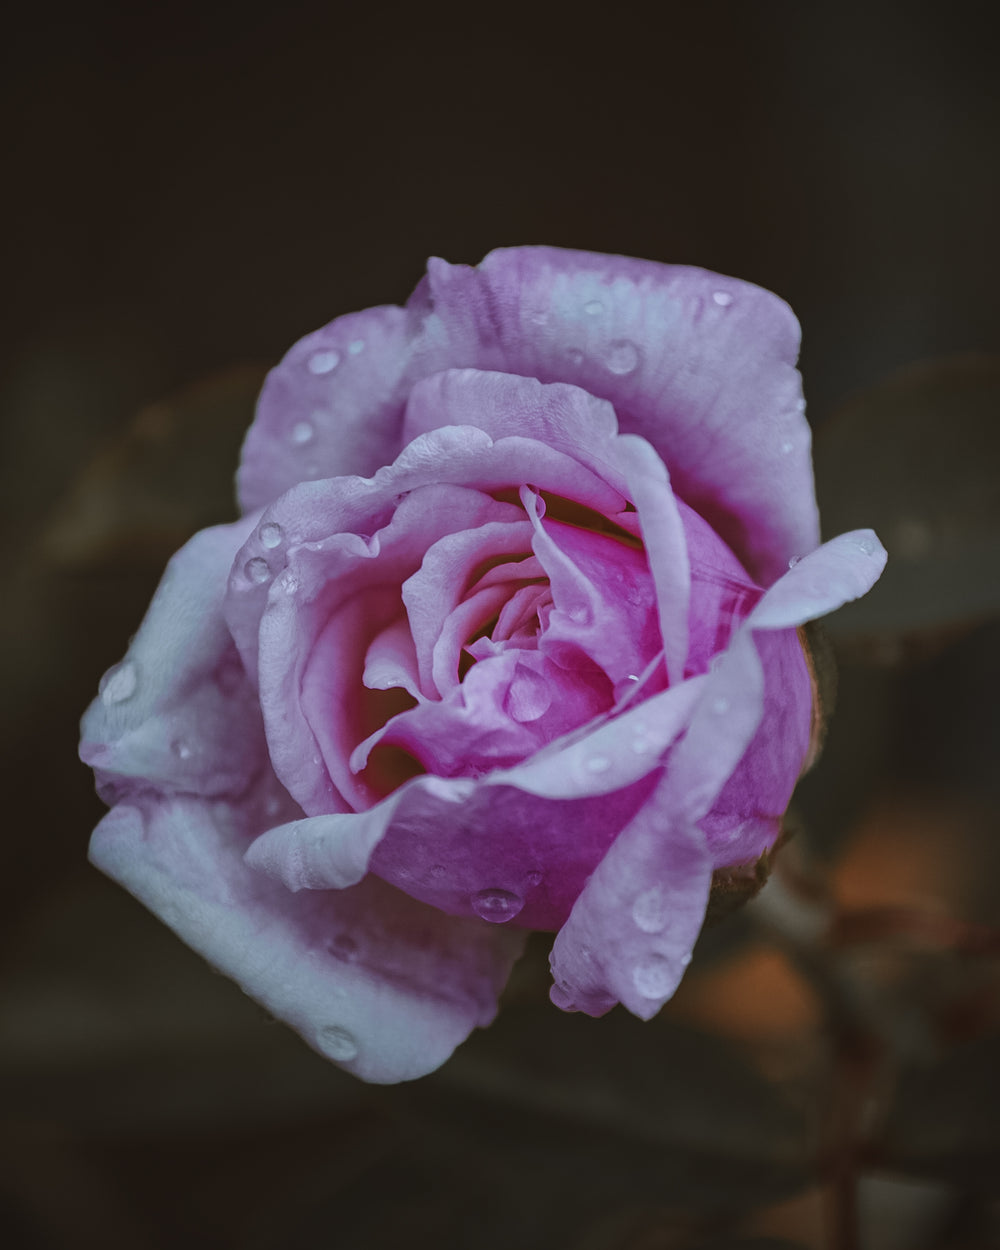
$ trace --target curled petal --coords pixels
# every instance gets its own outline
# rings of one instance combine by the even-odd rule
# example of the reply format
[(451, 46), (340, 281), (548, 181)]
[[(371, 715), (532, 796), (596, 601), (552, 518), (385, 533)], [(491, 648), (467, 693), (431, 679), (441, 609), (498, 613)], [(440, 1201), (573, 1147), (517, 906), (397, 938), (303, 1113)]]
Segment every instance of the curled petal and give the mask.
[(678, 811), (665, 776), (653, 794), (619, 836), (586, 885), (553, 945), (551, 964), (555, 983), (551, 995), (557, 1006), (599, 1017), (619, 1002), (644, 1020), (656, 1014), (678, 986), (704, 919), (713, 869), (705, 835)]

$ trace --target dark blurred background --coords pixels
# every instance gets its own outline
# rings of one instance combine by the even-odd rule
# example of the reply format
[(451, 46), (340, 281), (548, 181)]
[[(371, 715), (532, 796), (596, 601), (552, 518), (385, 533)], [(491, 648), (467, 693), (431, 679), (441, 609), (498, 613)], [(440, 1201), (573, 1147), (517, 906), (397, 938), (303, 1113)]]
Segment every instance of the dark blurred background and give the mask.
[[(0, 1230), (19, 1247), (524, 1247), (529, 1250), (658, 1250), (692, 1246), (935, 1248), (1000, 1246), (1000, 1059), (996, 924), (998, 686), (997, 328), (1000, 106), (988, 5), (728, 3), (650, 6), (373, 6), (307, 2), (136, 6), (58, 1), (4, 19), (5, 196), (2, 418), (6, 817), (0, 969)], [(619, 1015), (595, 1024), (545, 1008), (543, 942), (517, 974), (500, 1021), (430, 1080), (395, 1090), (368, 1090), (307, 1051), (85, 863), (86, 838), (102, 810), (75, 755), (76, 720), (139, 620), (166, 556), (196, 527), (231, 515), (230, 478), (261, 374), (300, 335), (351, 309), (406, 299), (430, 254), (473, 263), (493, 247), (535, 241), (693, 264), (751, 279), (788, 299), (804, 326), (803, 368), (827, 531), (875, 523), (901, 573), (875, 605), (840, 629), (841, 704), (825, 760), (803, 788), (793, 870), (771, 899), (708, 934), (677, 1000), (649, 1027)], [(803, 947), (800, 927), (836, 913), (837, 954)]]

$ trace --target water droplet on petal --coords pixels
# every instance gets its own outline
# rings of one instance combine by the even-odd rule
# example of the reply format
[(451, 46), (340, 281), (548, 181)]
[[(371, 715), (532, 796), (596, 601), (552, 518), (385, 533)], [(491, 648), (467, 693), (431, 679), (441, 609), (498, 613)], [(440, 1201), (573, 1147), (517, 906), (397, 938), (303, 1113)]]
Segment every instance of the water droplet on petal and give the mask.
[(533, 888), (538, 886), (543, 881), (543, 873), (539, 871), (532, 871), (527, 874), (525, 879), (528, 886)]
[(315, 430), (313, 426), (310, 422), (304, 420), (296, 423), (292, 428), (290, 435), (292, 443), (299, 446), (303, 445), (311, 441), (315, 434)]
[(627, 674), (627, 680), (634, 682), (638, 682), (640, 679), (639, 675), (635, 674)]
[(788, 565), (789, 569), (793, 569), (801, 562), (804, 557), (800, 556), (794, 556), (790, 558)]
[(657, 885), (638, 894), (633, 904), (632, 915), (633, 921), (640, 930), (647, 933), (657, 933), (664, 929), (669, 918), (669, 902), (662, 889)]
[(365, 342), (362, 338), (351, 342), (348, 346), (348, 351), (350, 355), (355, 356), (361, 353), (365, 348)]
[(186, 760), (190, 758), (192, 754), (192, 750), (190, 746), (182, 740), (175, 740), (171, 745), (171, 750), (180, 760)]
[(860, 551), (864, 554), (870, 556), (874, 555), (877, 550), (877, 544), (872, 535), (863, 535), (857, 539), (857, 545)]
[(445, 865), (439, 864), (431, 865), (429, 872), (431, 878), (439, 880), (447, 875), (447, 869)]
[(567, 361), (573, 366), (577, 366), (581, 365), (584, 359), (584, 352), (578, 348), (569, 348), (566, 353)]
[(689, 953), (681, 957), (680, 962), (684, 967), (688, 966), (692, 961), (692, 955)]
[(290, 571), (286, 571), (280, 580), (280, 587), (285, 593), (290, 595), (295, 593), (299, 587), (299, 583), (297, 578)]
[(604, 310), (604, 305), (598, 300), (591, 300), (584, 305), (584, 312), (590, 316), (599, 316)]
[(627, 340), (618, 340), (609, 344), (605, 356), (605, 362), (609, 371), (617, 375), (627, 375), (635, 370), (639, 361), (638, 350), (634, 344)]
[(324, 375), (335, 369), (340, 362), (340, 353), (333, 349), (317, 351), (308, 360), (308, 370), (316, 375)]
[(729, 701), (726, 697), (719, 696), (712, 701), (711, 708), (714, 713), (718, 715), (722, 715), (729, 711)]
[(260, 527), (259, 536), (261, 544), (264, 548), (271, 549), (276, 548), (282, 541), (283, 536), (282, 531), (279, 525), (273, 522), (268, 522)]
[(727, 307), (732, 303), (733, 297), (730, 293), (723, 291), (715, 291), (712, 297), (714, 302), (721, 307)]
[(593, 756), (586, 761), (585, 766), (587, 772), (594, 774), (598, 774), (606, 772), (611, 766), (612, 762), (609, 758), (602, 756)]
[(480, 890), (471, 900), (473, 910), (483, 919), (495, 923), (504, 923), (516, 917), (523, 907), (523, 899), (515, 893), (497, 888)]
[(678, 978), (673, 963), (663, 955), (653, 954), (638, 964), (633, 970), (632, 976), (635, 987), (642, 996), (655, 999), (664, 998), (672, 992), (678, 982)]
[(345, 1062), (355, 1058), (358, 1053), (358, 1045), (352, 1034), (344, 1028), (334, 1025), (323, 1026), (318, 1032), (317, 1037), (318, 1045), (325, 1054), (336, 1061)]
[(246, 562), (244, 569), (244, 573), (248, 581), (257, 584), (261, 584), (269, 579), (270, 575), (270, 570), (266, 560), (260, 557), (254, 557)]
[(781, 443), (780, 449), (781, 453), (786, 455), (791, 453), (794, 449), (794, 444), (790, 441), (786, 440)]
[(106, 671), (99, 684), (99, 692), (102, 702), (107, 706), (113, 706), (127, 700), (133, 696), (137, 687), (138, 680), (136, 668), (131, 661), (126, 660)]

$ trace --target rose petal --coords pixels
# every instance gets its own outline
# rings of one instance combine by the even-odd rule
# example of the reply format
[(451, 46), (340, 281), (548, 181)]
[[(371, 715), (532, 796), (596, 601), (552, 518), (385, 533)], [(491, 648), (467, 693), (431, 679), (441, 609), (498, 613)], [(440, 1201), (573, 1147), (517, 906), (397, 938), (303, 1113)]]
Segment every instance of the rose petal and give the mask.
[(751, 614), (749, 624), (756, 629), (778, 629), (794, 627), (827, 614), (846, 603), (867, 593), (879, 578), (888, 559), (885, 549), (871, 530), (859, 530), (839, 536), (794, 564), (775, 585), (771, 587)]
[(544, 247), (522, 247), (491, 252), (475, 270), (433, 259), (428, 265), (427, 290), (457, 363), (574, 384), (614, 404), (621, 430), (645, 437), (668, 464), (675, 491), (711, 523), (757, 579), (767, 585), (783, 572), (791, 558), (812, 550), (819, 540), (809, 441), (796, 364), (799, 340), (798, 322), (783, 301), (758, 287), (697, 269)]
[(360, 871), (368, 856), (368, 870), (436, 908), (457, 916), (483, 916), (482, 897), (509, 897), (511, 908), (503, 917), (518, 927), (556, 929), (565, 921), (574, 899), (620, 829), (629, 821), (651, 788), (645, 781), (614, 793), (574, 801), (543, 799), (510, 786), (428, 776), (411, 780), (368, 812), (295, 823), (262, 835), (247, 853), (252, 864), (298, 888), (323, 890), (325, 882), (337, 883)]
[(399, 430), (404, 399), (411, 383), (407, 381), (423, 319), (395, 306), (382, 306), (343, 316), (297, 342), (268, 376), (258, 402), (255, 419), (245, 439), (237, 481), (240, 502), (245, 512), (266, 505), (303, 481), (352, 474), (368, 475), (394, 459), (401, 447)]
[(557, 1006), (599, 1017), (620, 1001), (639, 1018), (648, 1019), (658, 1012), (682, 978), (704, 918), (713, 869), (704, 834), (680, 816), (668, 791), (669, 779), (664, 777), (651, 797), (621, 833), (588, 882), (553, 945), (551, 964), (555, 983), (550, 995)]
[(290, 1024), (318, 1051), (367, 1081), (391, 1082), (415, 1078), (437, 1068), (474, 1027), (488, 1024), (495, 1013), (497, 996), (520, 949), (518, 934), (444, 916), (371, 878), (350, 890), (295, 895), (245, 865), (241, 854), (255, 823), (250, 809), (179, 796), (152, 798), (116, 807), (99, 825), (90, 844), (93, 863), (128, 889), (186, 941), (274, 1015)]
[(83, 715), (81, 757), (96, 768), (103, 793), (116, 794), (154, 786), (203, 795), (239, 794), (259, 769), (264, 753), (262, 727), (254, 696), (232, 644), (221, 609), (227, 573), (255, 518), (200, 532), (172, 558), (140, 628), (123, 660), (103, 678), (102, 692)]

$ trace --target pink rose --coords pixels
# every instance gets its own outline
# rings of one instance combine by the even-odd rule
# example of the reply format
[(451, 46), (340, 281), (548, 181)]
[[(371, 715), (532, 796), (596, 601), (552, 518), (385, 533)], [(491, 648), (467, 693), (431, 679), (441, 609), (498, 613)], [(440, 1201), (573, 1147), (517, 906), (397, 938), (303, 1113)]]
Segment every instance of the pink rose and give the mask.
[(755, 859), (772, 844), (809, 751), (814, 691), (796, 627), (866, 592), (884, 568), (885, 552), (869, 530), (819, 544), (807, 427), (796, 369), (799, 327), (787, 306), (765, 290), (700, 270), (541, 247), (494, 251), (476, 269), (434, 261), (408, 304), (346, 315), (297, 343), (266, 381), (237, 477), (243, 519), (198, 534), (172, 559), (139, 633), (84, 717), (82, 753), (111, 809), (92, 837), (91, 859), (318, 1050), (369, 1081), (391, 1082), (431, 1072), (475, 1026), (486, 1025), (528, 928), (555, 930), (553, 1002), (598, 1015), (617, 1003), (648, 1019), (676, 989), (702, 923), (714, 869)]

